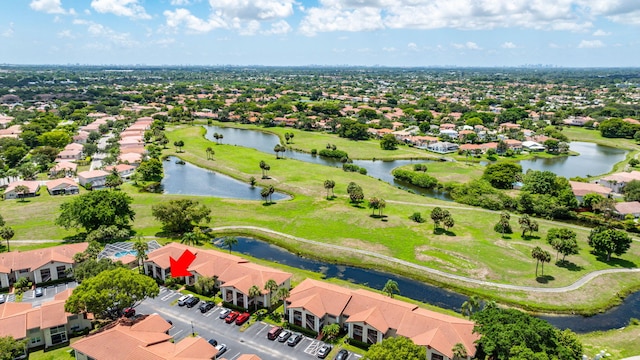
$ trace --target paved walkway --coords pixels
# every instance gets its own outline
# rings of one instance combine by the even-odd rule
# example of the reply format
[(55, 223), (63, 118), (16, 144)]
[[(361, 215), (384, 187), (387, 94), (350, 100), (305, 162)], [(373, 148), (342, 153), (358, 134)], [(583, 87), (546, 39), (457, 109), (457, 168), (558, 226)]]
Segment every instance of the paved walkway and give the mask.
[(389, 256), (366, 250), (356, 249), (349, 247), (333, 244), (329, 244), (294, 236), (269, 229), (253, 226), (224, 226), (212, 228), (213, 231), (230, 230), (238, 230), (245, 229), (279, 236), (300, 242), (347, 252), (355, 253), (369, 256), (399, 264), (425, 272), (451, 279), (483, 286), (511, 290), (524, 291), (536, 293), (561, 293), (576, 290), (583, 286), (593, 279), (604, 274), (623, 273), (640, 273), (640, 268), (630, 269), (611, 269), (595, 271), (585, 275), (572, 284), (561, 287), (546, 288), (527, 286), (522, 286), (485, 281), (449, 273)]

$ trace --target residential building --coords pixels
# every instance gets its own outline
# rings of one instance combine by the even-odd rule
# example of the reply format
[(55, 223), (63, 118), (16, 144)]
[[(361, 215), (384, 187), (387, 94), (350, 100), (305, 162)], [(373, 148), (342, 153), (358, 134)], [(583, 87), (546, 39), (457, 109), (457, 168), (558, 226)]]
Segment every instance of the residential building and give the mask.
[[(5, 200), (23, 198), (30, 197), (34, 197), (36, 196), (40, 186), (40, 182), (36, 181), (28, 181), (20, 180), (9, 183), (5, 190), (4, 195)], [(19, 192), (15, 190), (19, 186), (27, 186), (27, 192)]]
[(292, 290), (285, 307), (285, 319), (291, 323), (320, 333), (322, 327), (335, 323), (346, 329), (349, 337), (359, 341), (371, 344), (379, 343), (386, 338), (404, 335), (418, 345), (427, 346), (427, 359), (453, 359), (452, 348), (457, 343), (462, 343), (468, 351), (468, 360), (475, 356), (476, 348), (474, 343), (480, 336), (473, 333), (474, 322), (420, 308), (415, 305), (391, 298), (378, 293), (363, 289), (353, 290), (316, 280), (306, 279)]
[(536, 152), (543, 151), (546, 149), (545, 146), (537, 142), (533, 141), (526, 141), (522, 142), (522, 148), (526, 150)]
[(104, 187), (106, 183), (106, 179), (109, 174), (110, 173), (103, 170), (92, 170), (88, 171), (84, 171), (77, 174), (79, 183), (80, 185), (85, 187), (89, 186), (94, 189), (97, 188)]
[(582, 203), (583, 199), (586, 194), (593, 193), (600, 195), (604, 197), (609, 197), (612, 191), (611, 189), (598, 184), (572, 181), (569, 181), (573, 193), (578, 201), (578, 202)]
[(75, 342), (71, 346), (75, 351), (75, 360), (121, 360), (132, 359), (175, 360), (210, 360), (216, 358), (217, 350), (203, 338), (188, 336), (179, 341), (174, 342), (168, 331), (171, 325), (159, 315), (153, 313), (134, 320), (123, 318), (103, 328), (99, 331)]
[(49, 175), (52, 177), (56, 177), (59, 173), (64, 172), (64, 176), (66, 177), (70, 177), (74, 176), (77, 170), (77, 164), (67, 161), (60, 161), (55, 164), (50, 170), (50, 171)]
[(58, 179), (47, 181), (46, 186), (48, 191), (50, 195), (70, 195), (79, 193), (79, 189), (78, 185), (75, 181), (70, 178), (65, 177)]
[(624, 219), (628, 215), (632, 215), (634, 219), (638, 219), (640, 216), (640, 202), (636, 201), (632, 201), (630, 202), (619, 202), (615, 203), (615, 212), (619, 218)]
[(454, 152), (458, 150), (459, 146), (458, 144), (447, 142), (435, 142), (437, 143), (432, 143), (428, 145), (427, 144), (427, 149), (430, 151), (443, 154), (448, 153)]
[[(144, 269), (146, 274), (160, 280), (164, 280), (171, 275), (170, 258), (178, 259), (187, 250), (195, 254), (196, 258), (188, 269), (193, 275), (183, 279), (188, 284), (193, 285), (199, 277), (217, 277), (217, 285), (221, 290), (224, 301), (249, 309), (253, 306), (269, 306), (277, 289), (272, 293), (264, 289), (266, 282), (273, 279), (278, 284), (278, 289), (283, 288), (289, 289), (291, 286), (290, 281), (292, 274), (260, 265), (251, 263), (247, 260), (237, 256), (214, 250), (203, 250), (176, 243), (170, 243), (148, 254), (148, 259), (144, 261)], [(261, 294), (252, 299), (249, 295), (249, 289), (253, 286), (260, 288)]]
[(628, 183), (633, 180), (640, 180), (640, 171), (634, 171), (628, 172), (622, 172), (611, 174), (601, 178), (598, 182), (601, 185), (611, 189), (615, 193), (622, 193), (624, 187)]
[(134, 173), (136, 168), (134, 166), (126, 164), (117, 164), (119, 165), (112, 166), (108, 166), (104, 167), (104, 170), (110, 172), (110, 173), (115, 169), (118, 173), (121, 178), (125, 180), (129, 179), (133, 173)]
[(82, 252), (88, 247), (88, 243), (85, 242), (32, 250), (22, 252), (16, 251), (0, 253), (0, 288), (7, 288), (20, 278), (25, 277), (36, 284), (66, 278), (68, 270), (74, 266), (73, 256), (77, 253)]
[(39, 306), (35, 307), (30, 303), (7, 302), (0, 305), (0, 337), (11, 336), (16, 340), (28, 339), (27, 348), (44, 347), (45, 351), (48, 347), (69, 343), (70, 333), (81, 330), (91, 328), (91, 314), (74, 314), (64, 311), (65, 302), (73, 290), (69, 289), (55, 295), (54, 299), (43, 303)]

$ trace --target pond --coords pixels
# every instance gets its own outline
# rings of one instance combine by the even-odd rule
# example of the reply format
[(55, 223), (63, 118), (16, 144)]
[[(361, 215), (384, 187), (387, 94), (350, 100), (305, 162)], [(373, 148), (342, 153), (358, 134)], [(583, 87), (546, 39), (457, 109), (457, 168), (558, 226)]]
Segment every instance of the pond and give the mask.
[(564, 177), (568, 178), (580, 176), (581, 177), (586, 177), (604, 174), (610, 172), (615, 164), (624, 160), (627, 154), (626, 150), (584, 142), (570, 142), (570, 150), (579, 153), (579, 156), (569, 156), (550, 158), (536, 158), (529, 160), (520, 161), (524, 173), (529, 169), (542, 171), (547, 170)]
[[(249, 200), (262, 200), (261, 193), (262, 188), (258, 187), (252, 187), (248, 184), (235, 179), (223, 174), (201, 168), (189, 163), (182, 164), (175, 163), (178, 158), (170, 156), (167, 161), (163, 161), (164, 175), (162, 182), (165, 194), (198, 195)], [(291, 198), (287, 194), (275, 192), (272, 196), (273, 201)]]
[[(255, 130), (229, 128), (214, 126), (206, 126), (207, 132), (205, 137), (211, 141), (216, 142), (213, 136), (214, 133), (222, 134), (223, 138), (220, 142), (226, 144), (241, 146), (254, 149), (275, 156), (273, 149), (276, 145), (280, 143), (279, 137), (275, 135)], [(451, 197), (446, 193), (435, 190), (421, 188), (395, 180), (391, 172), (395, 168), (409, 164), (430, 162), (426, 160), (394, 160), (390, 161), (374, 160), (353, 160), (354, 164), (367, 169), (367, 175), (389, 183), (394, 186), (409, 190), (421, 195), (432, 197), (444, 200), (452, 201)], [(284, 153), (284, 157), (315, 164), (342, 168), (342, 164), (339, 160), (335, 159), (318, 156), (314, 156), (308, 153), (292, 150), (288, 150)]]
[[(264, 241), (246, 237), (238, 237), (238, 244), (234, 246), (232, 250), (258, 258), (305, 270), (321, 273), (328, 278), (338, 278), (367, 286), (374, 289), (381, 290), (389, 279), (396, 281), (402, 296), (443, 308), (459, 312), (463, 303), (467, 300), (466, 296), (431, 285), (404, 277), (374, 270), (336, 264), (298, 256), (284, 249)], [(615, 329), (627, 326), (631, 317), (640, 318), (640, 292), (636, 292), (625, 298), (623, 304), (606, 312), (590, 317), (586, 317), (574, 315), (566, 316), (538, 316), (561, 329), (567, 328), (579, 333)], [(221, 241), (215, 241), (216, 246), (222, 247)]]

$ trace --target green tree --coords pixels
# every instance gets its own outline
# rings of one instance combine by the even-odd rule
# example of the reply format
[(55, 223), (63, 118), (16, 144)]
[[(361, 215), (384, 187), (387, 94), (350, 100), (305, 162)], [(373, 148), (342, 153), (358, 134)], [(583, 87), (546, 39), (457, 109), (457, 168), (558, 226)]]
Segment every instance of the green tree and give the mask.
[(263, 289), (269, 291), (269, 297), (272, 302), (273, 302), (273, 294), (279, 287), (278, 283), (274, 280), (272, 279), (268, 279), (264, 285)]
[(60, 213), (55, 223), (66, 228), (83, 228), (89, 232), (97, 229), (101, 226), (107, 226), (114, 225), (120, 228), (128, 227), (130, 222), (134, 219), (135, 213), (130, 206), (132, 198), (123, 192), (118, 192), (102, 190), (98, 191), (92, 191), (75, 197), (71, 200), (60, 205)]
[(192, 232), (187, 232), (183, 234), (183, 235), (180, 242), (183, 244), (189, 245), (191, 246), (200, 245), (200, 244), (196, 235)]
[(335, 186), (335, 181), (329, 179), (324, 181), (324, 188), (326, 189), (327, 193), (327, 199), (329, 199), (329, 192), (331, 192), (331, 196), (333, 197), (334, 195), (333, 190)]
[(229, 253), (230, 252), (232, 251), (232, 247), (238, 244), (238, 240), (236, 237), (232, 236), (227, 236), (222, 239), (222, 244), (229, 249)]
[(7, 252), (10, 252), (10, 245), (9, 240), (13, 238), (15, 234), (14, 229), (9, 226), (4, 226), (0, 228), (0, 238), (1, 238), (6, 241), (7, 247)]
[(12, 360), (20, 358), (21, 355), (26, 355), (27, 349), (27, 343), (28, 339), (19, 340), (15, 340), (11, 335), (8, 336), (0, 337), (0, 360)]
[(98, 229), (90, 231), (86, 236), (85, 241), (90, 242), (95, 242), (103, 244), (112, 242), (118, 240), (127, 240), (130, 236), (130, 230), (126, 228), (121, 228), (116, 225), (108, 225), (110, 226), (101, 225)]
[(338, 136), (346, 138), (353, 140), (366, 140), (369, 138), (368, 127), (367, 125), (358, 122), (354, 120), (347, 120), (349, 119), (340, 121), (340, 127), (338, 130)]
[(280, 144), (276, 144), (274, 148), (274, 152), (276, 153), (276, 159), (279, 159), (279, 153), (282, 152), (284, 153), (286, 151), (286, 147)]
[(601, 195), (596, 193), (588, 193), (583, 196), (582, 203), (582, 205), (590, 210), (593, 210), (595, 205), (602, 201), (605, 198)]
[(348, 195), (349, 193), (350, 201), (353, 203), (360, 203), (364, 198), (364, 194), (362, 188), (354, 182), (350, 182), (348, 185), (347, 190)]
[(522, 215), (518, 221), (522, 230), (522, 237), (524, 237), (526, 232), (528, 231), (530, 236), (531, 236), (533, 232), (537, 232), (539, 227), (537, 221), (529, 217), (529, 215), (525, 214), (523, 215)]
[(152, 206), (152, 215), (163, 224), (163, 228), (168, 232), (180, 234), (191, 231), (195, 225), (203, 221), (210, 222), (211, 209), (195, 200), (185, 199), (178, 199), (158, 204)]
[(591, 231), (588, 239), (588, 243), (593, 249), (595, 254), (606, 255), (606, 261), (610, 261), (612, 253), (618, 256), (620, 256), (628, 251), (633, 240), (623, 231), (604, 227), (597, 227)]
[(640, 201), (640, 181), (636, 180), (632, 180), (626, 184), (622, 190), (624, 195), (624, 200), (628, 202), (633, 201)]
[(148, 243), (140, 237), (138, 237), (133, 244), (132, 248), (136, 253), (136, 258), (138, 265), (138, 269), (140, 273), (143, 273), (143, 262), (148, 259), (147, 251), (149, 250)]
[(570, 255), (579, 254), (579, 247), (576, 238), (576, 233), (570, 229), (564, 228), (552, 228), (548, 231), (546, 239), (548, 243), (551, 245), (553, 249), (557, 251), (556, 262), (558, 259), (559, 254), (563, 254), (562, 262), (566, 261), (565, 260), (566, 256)]
[[(573, 360), (581, 358), (582, 354), (582, 346), (574, 336), (572, 341), (570, 336), (563, 335), (561, 331), (555, 328), (547, 322), (533, 316), (514, 309), (505, 309), (494, 307), (487, 307), (476, 313), (471, 317), (475, 321), (474, 332), (482, 336), (477, 340), (478, 352), (475, 358), (486, 359), (506, 360), (513, 359), (511, 352), (513, 348), (520, 347), (524, 349), (529, 349), (534, 353), (542, 353), (550, 359)], [(534, 360), (537, 358), (530, 358), (526, 360)]]
[(93, 258), (89, 258), (77, 264), (72, 268), (70, 272), (74, 279), (79, 283), (83, 282), (87, 279), (94, 277), (99, 274), (103, 272), (108, 270), (112, 270), (118, 268), (125, 268), (127, 267), (120, 262), (121, 261), (115, 262), (108, 258), (105, 258), (98, 260), (94, 256)]
[(182, 140), (176, 140), (178, 141), (174, 141), (174, 143), (173, 143), (176, 148), (176, 152), (182, 152), (182, 148), (184, 145), (184, 141)]
[(114, 189), (118, 188), (119, 186), (123, 184), (123, 182), (116, 170), (114, 175), (114, 173), (109, 174), (106, 178), (105, 185), (105, 186), (109, 188)]
[(145, 181), (160, 181), (163, 177), (163, 167), (162, 163), (159, 159), (153, 158), (149, 159), (141, 162), (136, 171), (140, 176), (140, 180)]
[[(282, 287), (278, 289), (276, 293), (276, 298), (278, 301), (282, 301), (284, 302), (290, 295), (290, 291), (289, 289), (285, 287)], [(272, 301), (273, 303), (273, 298)]]
[(204, 276), (199, 276), (194, 284), (195, 289), (197, 293), (207, 296), (212, 294), (214, 290), (216, 285), (217, 277), (215, 276), (210, 277)]
[(26, 194), (30, 193), (29, 192), (29, 187), (28, 187), (25, 185), (17, 185), (16, 187), (15, 185), (14, 191), (18, 194), (19, 200), (20, 201), (25, 201)]
[(323, 327), (321, 331), (324, 337), (328, 340), (335, 338), (339, 335), (340, 331), (340, 325), (337, 323), (333, 323)]
[(99, 318), (113, 318), (115, 314), (120, 315), (125, 307), (134, 307), (148, 297), (156, 297), (159, 293), (159, 288), (155, 280), (145, 275), (135, 273), (127, 269), (121, 268), (104, 271), (94, 277), (85, 280), (76, 288), (67, 300), (65, 304), (65, 311), (72, 313), (80, 313), (85, 312), (92, 313)]
[(257, 304), (256, 297), (261, 296), (262, 294), (261, 290), (255, 285), (254, 285), (249, 288), (248, 293), (249, 299), (250, 297), (253, 301), (254, 305), (254, 311), (257, 310)]
[(499, 222), (495, 224), (494, 229), (494, 231), (501, 233), (501, 234), (503, 238), (505, 234), (510, 234), (513, 232), (510, 223), (510, 214), (505, 211), (501, 212), (501, 213)]
[(466, 348), (464, 344), (457, 342), (452, 348), (452, 352), (454, 356), (453, 360), (457, 360), (466, 359), (468, 355)]
[(260, 161), (259, 166), (262, 171), (262, 178), (264, 179), (268, 179), (268, 172), (270, 169), (270, 165), (268, 164), (264, 161)]
[(430, 215), (431, 218), (434, 223), (434, 232), (440, 225), (440, 223), (445, 221), (445, 219), (450, 218), (453, 220), (449, 211), (443, 209), (439, 207), (435, 207), (432, 211)]
[(538, 266), (541, 262), (542, 264), (542, 275), (544, 275), (544, 263), (546, 262), (550, 262), (551, 258), (551, 256), (549, 252), (540, 248), (541, 247), (537, 246), (536, 247), (532, 249), (531, 254), (532, 258), (536, 260), (536, 275), (537, 277), (538, 270)]
[(206, 150), (207, 160), (210, 160), (215, 153), (213, 149), (211, 147), (207, 147)]
[(393, 298), (394, 294), (397, 293), (399, 294), (400, 292), (398, 284), (395, 280), (388, 279), (384, 286), (382, 290), (386, 295), (392, 298)]
[(68, 132), (64, 131), (56, 130), (44, 133), (38, 137), (38, 141), (41, 145), (46, 146), (50, 146), (59, 149), (61, 149), (71, 142), (71, 137)]
[(516, 163), (506, 162), (501, 162), (499, 163), (487, 165), (484, 172), (483, 177), (486, 180), (495, 188), (502, 189), (512, 189), (515, 182), (520, 180), (522, 175), (522, 166)]
[(381, 138), (380, 143), (380, 145), (381, 149), (386, 150), (395, 150), (398, 148), (399, 142), (393, 134), (386, 134)]
[(461, 314), (470, 318), (473, 314), (475, 312), (479, 310), (480, 310), (480, 300), (477, 295), (473, 295), (470, 297), (465, 301), (463, 303), (461, 307)]
[(411, 339), (401, 336), (385, 338), (381, 343), (371, 345), (368, 350), (363, 356), (363, 360), (387, 360), (392, 359), (415, 360), (424, 360), (426, 357), (426, 349), (425, 347), (414, 344)]

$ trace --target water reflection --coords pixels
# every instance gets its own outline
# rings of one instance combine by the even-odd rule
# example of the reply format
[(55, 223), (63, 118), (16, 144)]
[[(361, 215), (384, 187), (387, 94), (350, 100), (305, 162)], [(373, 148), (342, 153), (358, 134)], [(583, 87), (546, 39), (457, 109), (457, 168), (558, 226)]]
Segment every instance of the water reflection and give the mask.
[[(163, 162), (164, 176), (162, 183), (165, 194), (200, 195), (224, 198), (231, 198), (249, 200), (262, 200), (261, 193), (262, 188), (258, 187), (252, 187), (248, 184), (235, 179), (223, 174), (201, 168), (187, 162), (183, 165), (176, 163), (179, 158), (173, 157), (168, 157), (168, 160)], [(282, 200), (290, 197), (286, 194), (275, 192), (272, 196), (272, 200)]]

